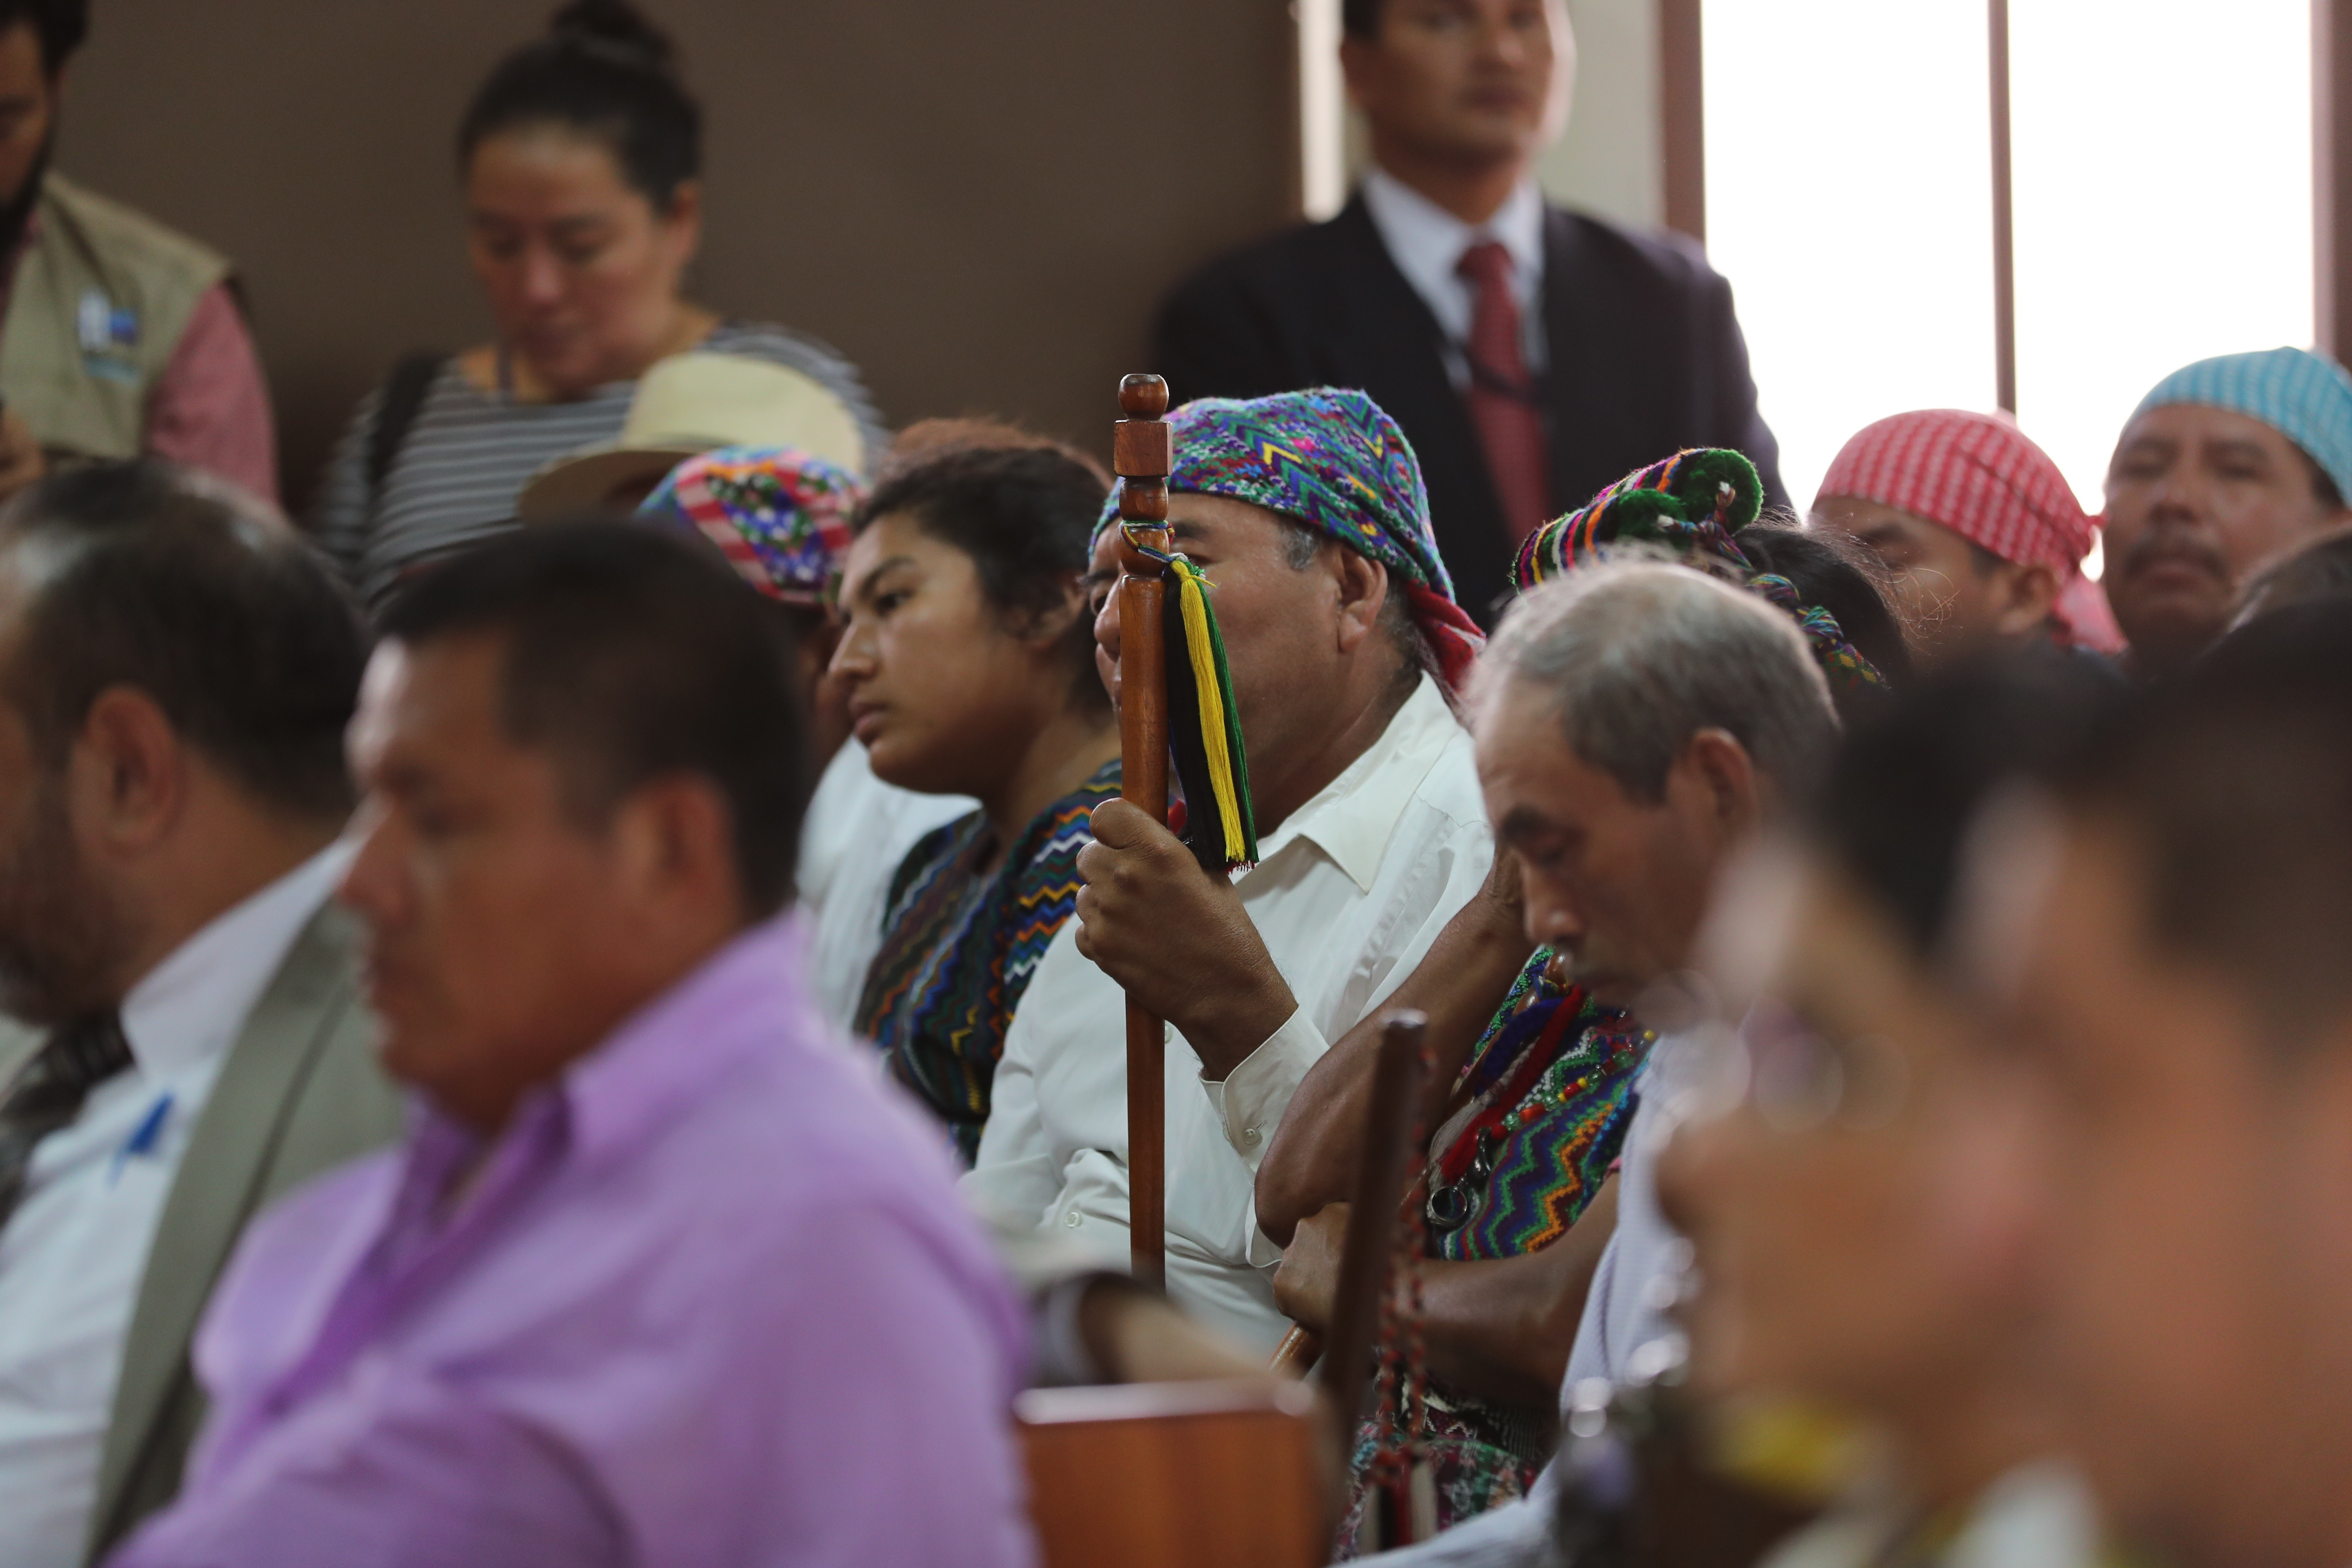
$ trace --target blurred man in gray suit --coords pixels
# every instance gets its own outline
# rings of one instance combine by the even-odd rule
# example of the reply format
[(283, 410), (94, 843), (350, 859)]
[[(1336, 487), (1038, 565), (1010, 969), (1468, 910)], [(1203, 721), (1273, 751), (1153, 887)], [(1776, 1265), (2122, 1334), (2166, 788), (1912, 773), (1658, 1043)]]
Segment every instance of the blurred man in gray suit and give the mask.
[(0, 1568), (72, 1568), (173, 1497), (202, 1405), (188, 1364), (188, 1339), (224, 1260), (253, 1212), (289, 1184), (385, 1141), (398, 1130), (400, 1104), (376, 1069), (355, 984), (354, 931), (328, 899), (348, 856), (337, 840), (353, 803), (341, 747), (363, 663), (362, 637), (351, 605), (279, 515), (219, 483), (150, 460), (83, 468), (44, 481), (0, 512), (0, 1008), (24, 1024), (0, 1039)]

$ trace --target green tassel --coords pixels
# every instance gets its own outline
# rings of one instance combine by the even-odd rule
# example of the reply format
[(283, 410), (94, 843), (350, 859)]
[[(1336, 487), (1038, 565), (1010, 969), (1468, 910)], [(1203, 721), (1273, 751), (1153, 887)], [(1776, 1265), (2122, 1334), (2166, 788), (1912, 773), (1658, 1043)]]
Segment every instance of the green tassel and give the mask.
[(1184, 840), (1205, 868), (1217, 872), (1256, 863), (1258, 857), (1244, 748), (1225, 652), (1202, 574), (1181, 555), (1170, 563), (1165, 617), (1171, 752), (1187, 803)]

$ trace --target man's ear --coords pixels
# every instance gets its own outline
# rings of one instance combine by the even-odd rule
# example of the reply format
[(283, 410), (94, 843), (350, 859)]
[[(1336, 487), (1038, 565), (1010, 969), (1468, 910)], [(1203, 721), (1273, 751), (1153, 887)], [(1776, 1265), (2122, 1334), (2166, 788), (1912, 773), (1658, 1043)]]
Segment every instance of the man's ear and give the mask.
[(1391, 586), (1386, 565), (1344, 545), (1329, 552), (1337, 573), (1339, 649), (1349, 654), (1377, 631)]
[(1716, 820), (1731, 829), (1743, 832), (1761, 818), (1763, 781), (1751, 757), (1738, 739), (1723, 729), (1711, 727), (1699, 730), (1690, 738), (1675, 764), (1675, 771), (1685, 773), (1693, 784), (1705, 793)]
[(657, 777), (640, 786), (615, 807), (612, 827), (625, 880), (638, 896), (639, 906), (663, 918), (684, 903), (742, 901), (735, 854), (732, 812), (717, 786), (698, 774), (678, 773)]
[(2042, 625), (2052, 615), (2063, 587), (2056, 572), (2045, 563), (2004, 563), (1999, 570), (1992, 630), (2004, 638), (2023, 637)]
[(68, 756), (67, 778), (69, 817), (87, 845), (109, 855), (135, 856), (153, 847), (170, 832), (186, 807), (193, 758), (158, 703), (148, 693), (129, 685), (104, 689), (91, 703)]

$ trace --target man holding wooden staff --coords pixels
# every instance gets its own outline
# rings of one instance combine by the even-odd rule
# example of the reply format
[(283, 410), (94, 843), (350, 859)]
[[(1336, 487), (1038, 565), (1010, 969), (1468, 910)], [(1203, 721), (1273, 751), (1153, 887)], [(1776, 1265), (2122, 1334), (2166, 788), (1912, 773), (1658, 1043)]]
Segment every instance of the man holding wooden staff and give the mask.
[[(1171, 545), (1204, 573), (1223, 638), (1243, 731), (1260, 862), (1228, 878), (1211, 875), (1168, 826), (1124, 800), (1097, 808), (1076, 911), (1036, 970), (999, 1063), (991, 1121), (967, 1184), (997, 1210), (1032, 1218), (1122, 1268), (1129, 1260), (1124, 1016), (1130, 994), (1171, 1030), (1165, 1056), (1167, 1280), (1176, 1300), (1223, 1331), (1270, 1351), (1289, 1325), (1274, 1306), (1269, 1277), (1281, 1254), (1256, 1229), (1254, 1172), (1297, 1084), (1332, 1039), (1373, 1010), (1486, 878), (1493, 853), (1468, 737), (1451, 701), (1480, 644), (1433, 542), (1420, 468), (1396, 424), (1362, 393), (1324, 389), (1249, 400), (1201, 400), (1175, 412), (1168, 521)], [(1095, 551), (1098, 661), (1118, 697), (1117, 503), (1111, 506)]]

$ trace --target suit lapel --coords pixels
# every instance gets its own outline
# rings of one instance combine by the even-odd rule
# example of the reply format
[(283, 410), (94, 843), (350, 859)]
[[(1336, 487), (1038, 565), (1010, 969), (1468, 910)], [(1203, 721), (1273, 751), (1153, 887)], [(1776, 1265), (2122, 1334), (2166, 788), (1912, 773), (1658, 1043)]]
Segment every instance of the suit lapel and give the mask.
[(1433, 529), (1464, 604), (1482, 615), (1486, 599), (1505, 584), (1501, 567), (1507, 555), (1499, 504), (1467, 406), (1445, 371), (1442, 328), (1391, 258), (1360, 194), (1330, 226), (1347, 263), (1339, 273), (1337, 342), (1344, 344), (1349, 362), (1332, 380), (1366, 389), (1407, 433), (1430, 486)]
[(1595, 305), (1603, 293), (1580, 275), (1580, 256), (1572, 222), (1564, 211), (1547, 206), (1545, 228), (1544, 310), (1549, 360), (1548, 384), (1551, 437), (1549, 444), (1555, 513), (1576, 510), (1615, 477), (1593, 482), (1585, 455), (1612, 446), (1604, 432), (1612, 416), (1605, 392), (1606, 377), (1593, 371), (1611, 363), (1621, 325)]
[(351, 980), (348, 916), (330, 903), (304, 927), (232, 1047), (197, 1121), (157, 1228), (131, 1321), (100, 1468), (94, 1521), (109, 1521), (184, 1365), (189, 1339), (230, 1250), (260, 1198), (292, 1104), (323, 1045), (356, 998)]

